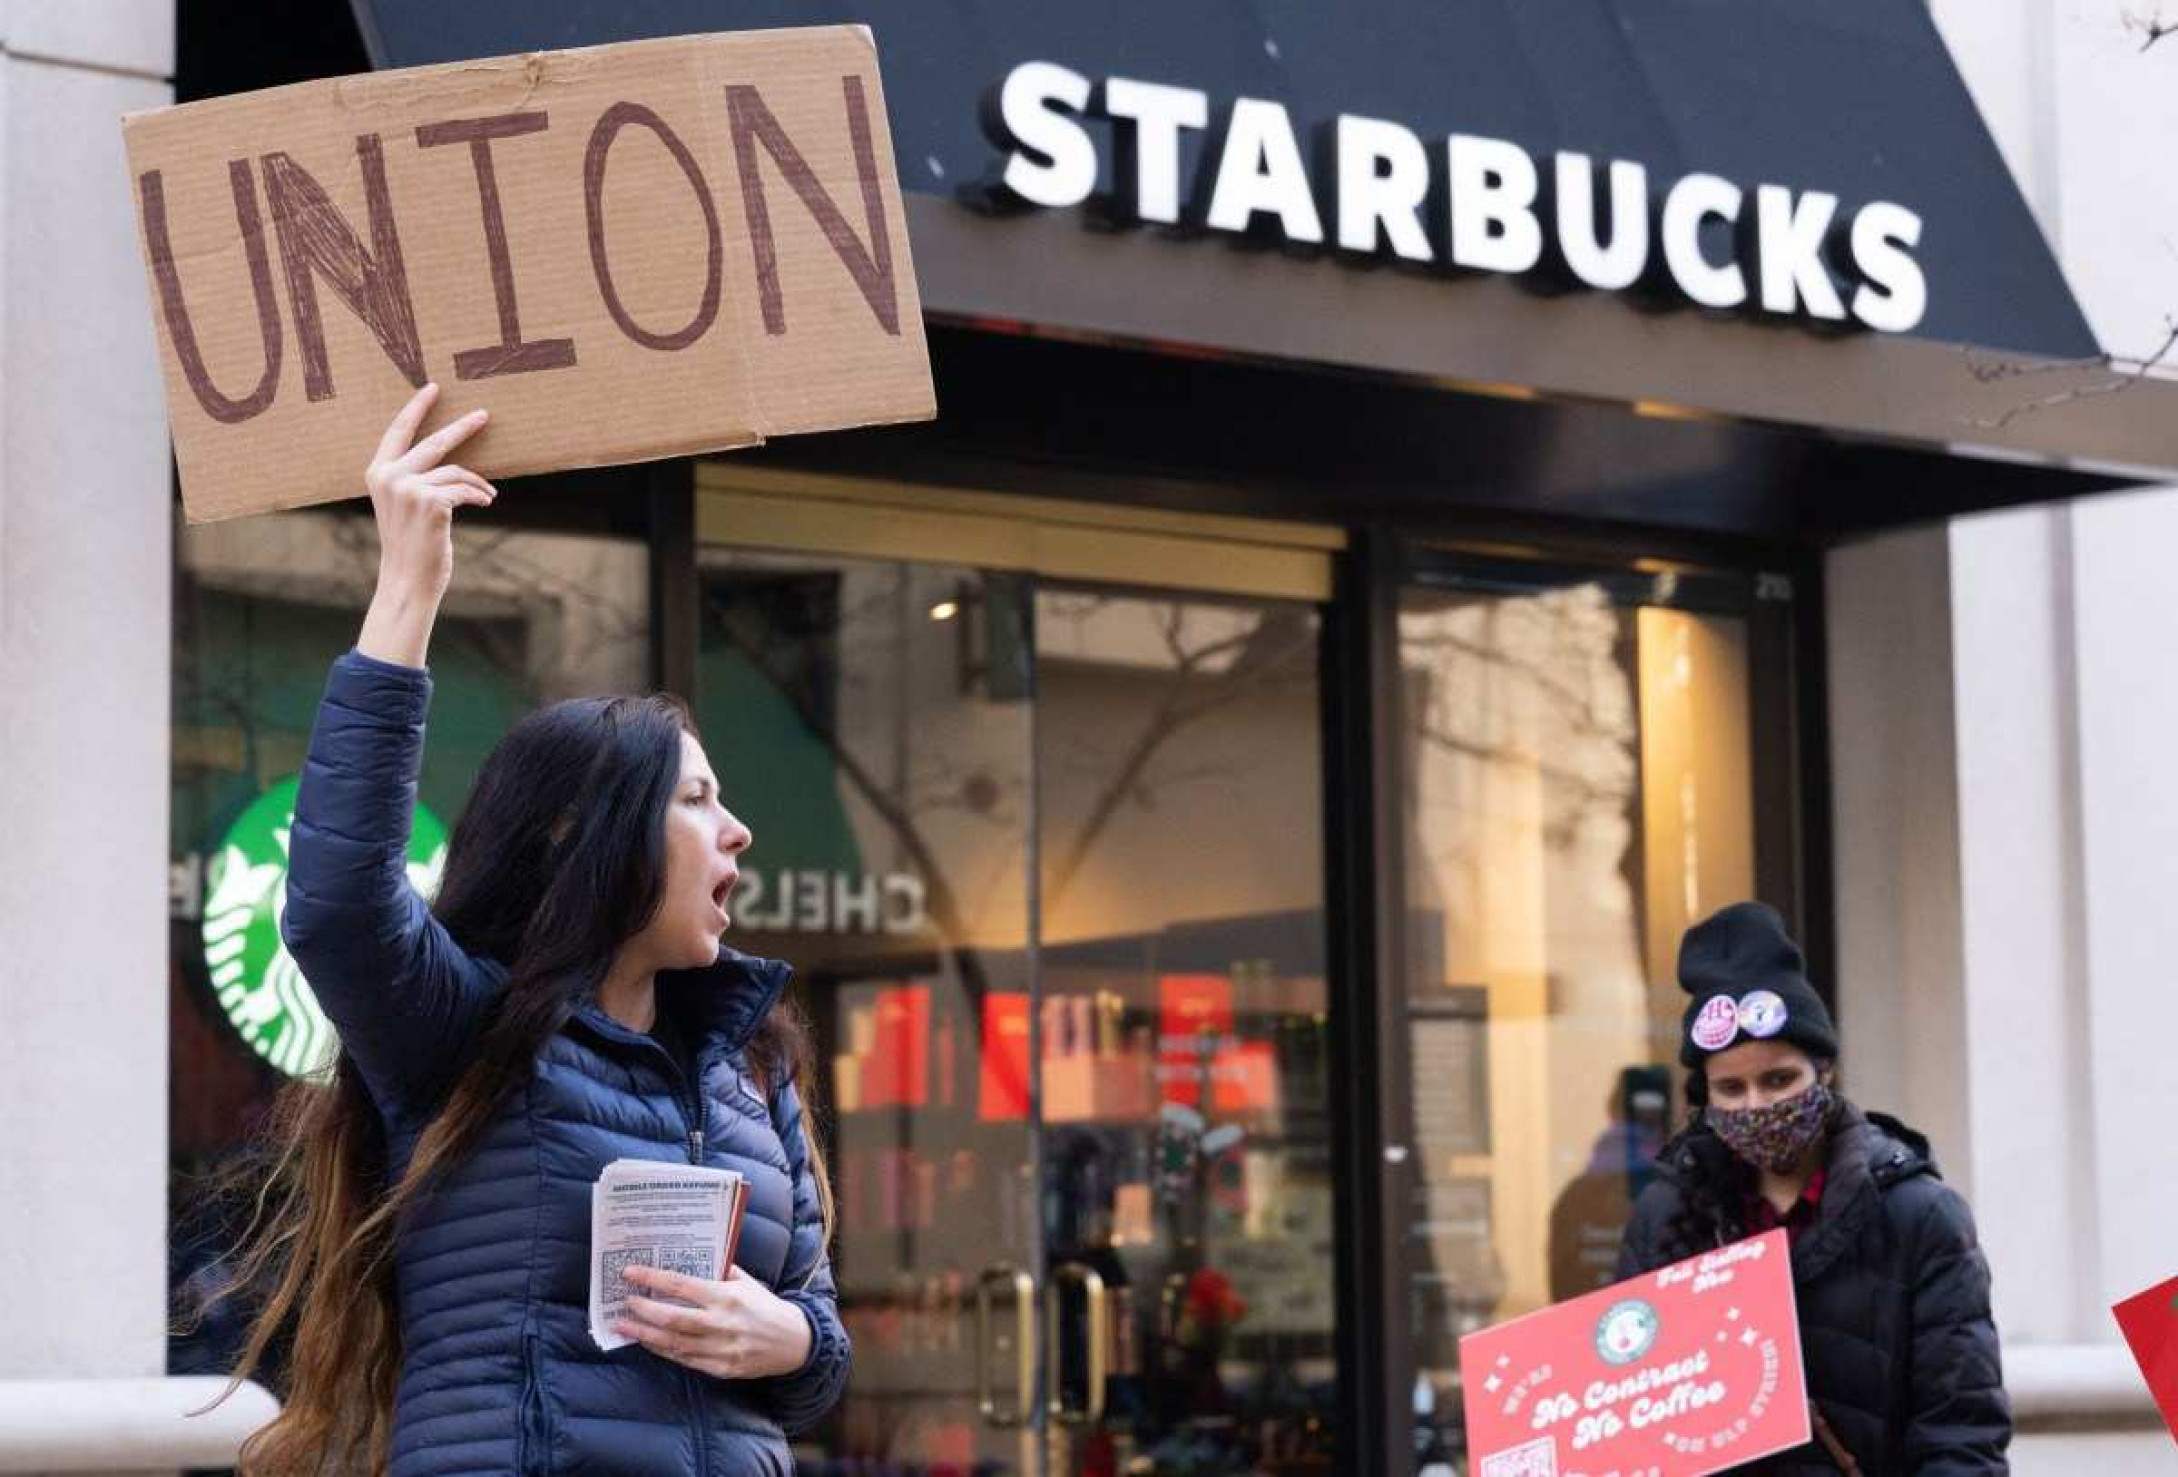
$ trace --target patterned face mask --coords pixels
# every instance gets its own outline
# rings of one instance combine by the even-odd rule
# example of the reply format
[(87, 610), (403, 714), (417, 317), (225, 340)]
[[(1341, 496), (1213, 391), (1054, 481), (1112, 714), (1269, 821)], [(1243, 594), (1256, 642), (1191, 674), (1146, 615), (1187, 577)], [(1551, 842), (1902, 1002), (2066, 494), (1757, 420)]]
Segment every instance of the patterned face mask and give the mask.
[(1795, 1096), (1760, 1107), (1738, 1109), (1706, 1108), (1706, 1118), (1715, 1132), (1737, 1156), (1748, 1163), (1781, 1175), (1793, 1168), (1824, 1134), (1835, 1100), (1829, 1088), (1819, 1080)]

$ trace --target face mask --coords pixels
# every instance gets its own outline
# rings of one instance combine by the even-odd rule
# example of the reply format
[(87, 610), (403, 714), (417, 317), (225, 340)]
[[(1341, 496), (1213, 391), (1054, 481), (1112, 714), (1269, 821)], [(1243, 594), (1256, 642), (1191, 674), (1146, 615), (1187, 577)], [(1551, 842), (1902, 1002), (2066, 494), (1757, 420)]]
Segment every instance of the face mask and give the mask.
[(1793, 1168), (1824, 1133), (1835, 1099), (1828, 1087), (1819, 1080), (1797, 1095), (1762, 1107), (1738, 1109), (1706, 1108), (1706, 1118), (1712, 1128), (1735, 1154), (1748, 1163), (1781, 1175)]

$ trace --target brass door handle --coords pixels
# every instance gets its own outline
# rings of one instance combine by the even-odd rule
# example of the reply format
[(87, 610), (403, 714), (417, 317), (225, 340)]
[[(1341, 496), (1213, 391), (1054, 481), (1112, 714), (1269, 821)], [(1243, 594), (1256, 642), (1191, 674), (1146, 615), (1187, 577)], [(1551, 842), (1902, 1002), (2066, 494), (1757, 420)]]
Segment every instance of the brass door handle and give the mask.
[[(1036, 1291), (1034, 1279), (1024, 1270), (1003, 1263), (986, 1268), (978, 1277), (975, 1291), (976, 1323), (975, 1376), (979, 1411), (986, 1422), (994, 1427), (1009, 1428), (1031, 1424), (1035, 1413), (1036, 1341)], [(991, 1387), (990, 1353), (993, 1329), (993, 1289), (1001, 1284), (1009, 1286), (1015, 1299), (1017, 1382), (1013, 1409), (1002, 1408)]]
[(1058, 1367), (1051, 1369), (1052, 1384), (1047, 1409), (1052, 1418), (1065, 1425), (1093, 1425), (1105, 1414), (1110, 1336), (1108, 1300), (1104, 1281), (1094, 1269), (1080, 1262), (1066, 1262), (1052, 1267), (1046, 1292), (1047, 1342), (1055, 1352), (1059, 1347), (1061, 1299), (1066, 1285), (1077, 1282), (1084, 1288), (1087, 1348), (1087, 1394), (1084, 1406), (1078, 1410), (1067, 1404)]
[(1166, 1341), (1174, 1340), (1178, 1337), (1185, 1296), (1189, 1278), (1186, 1273), (1174, 1272), (1165, 1278), (1160, 1290), (1159, 1307), (1159, 1333)]

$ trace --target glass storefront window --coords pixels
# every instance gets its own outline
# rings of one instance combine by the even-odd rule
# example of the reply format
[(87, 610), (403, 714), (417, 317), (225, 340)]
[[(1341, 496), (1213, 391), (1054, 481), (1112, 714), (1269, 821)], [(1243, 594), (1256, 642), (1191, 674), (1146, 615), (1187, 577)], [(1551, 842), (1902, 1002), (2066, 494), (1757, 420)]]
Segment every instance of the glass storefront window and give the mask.
[(1041, 957), (1047, 1256), (1055, 1284), (1093, 1273), (1104, 1283), (1111, 1341), (1102, 1421), (1082, 1421), (1088, 1371), (1081, 1339), (1065, 1328), (1050, 1372), (1064, 1416), (1051, 1474), (1327, 1472), (1335, 1448), (1334, 1255), (1316, 612), (1309, 606), (1053, 589), (1039, 593), (1036, 617)]
[[(1039, 1273), (1032, 1136), (1028, 1123), (1025, 1020), (1009, 1007), (1029, 990), (1030, 715), (1025, 592), (1018, 582), (942, 565), (704, 551), (699, 560), (700, 617), (695, 711), (726, 802), (752, 829), (730, 940), (739, 949), (789, 960), (819, 1048), (821, 1104), (838, 1218), (833, 1264), (857, 1362), (845, 1401), (803, 1455), (884, 1454), (904, 1462), (1022, 1469), (1033, 1433), (1017, 1416), (1040, 1392), (1021, 1361), (1034, 1356), (1037, 1301), (1019, 1290)], [(978, 1296), (988, 1305), (979, 1349)]]
[[(204, 1192), (208, 1173), (251, 1143), (280, 1084), (327, 1059), (335, 1040), (277, 938), (293, 792), (329, 663), (354, 641), (375, 580), (377, 544), (369, 519), (338, 512), (300, 511), (178, 529), (176, 544), (170, 853), (171, 1277), (177, 1288), (210, 1276), (234, 1229)], [(456, 576), (429, 654), (436, 683), (410, 871), (427, 892), (477, 767), (509, 724), (538, 704), (581, 693), (644, 690), (649, 679), (649, 557), (637, 542), (470, 523), (456, 527)], [(177, 1372), (225, 1372), (238, 1345), (240, 1309), (231, 1308), (172, 1342), (169, 1365)]]
[(1040, 585), (1031, 578), (942, 564), (703, 549), (697, 710), (728, 801), (752, 827), (734, 943), (793, 961), (823, 1051), (840, 1225), (834, 1260), (858, 1365), (841, 1410), (802, 1452), (807, 1472), (952, 1470), (1043, 1474), (1326, 1470), (1336, 1381), (1316, 618), (1313, 606)]
[(1457, 1453), (1459, 1335), (1611, 1282), (1626, 1213), (1678, 1116), (1676, 943), (1688, 922), (1755, 891), (1748, 626), (1745, 616), (1670, 605), (1672, 585), (1578, 579), (1452, 580), (1406, 592), (1399, 615), (1406, 794), (1405, 958), (1399, 983), (1411, 1069), (1416, 1178), (1409, 1305), (1418, 1372), (1433, 1388), (1440, 1455)]
[[(697, 551), (696, 716), (730, 804), (753, 829), (731, 943), (793, 962), (817, 1043), (823, 1126), (840, 1213), (835, 1258), (858, 1365), (847, 1399), (801, 1453), (817, 1474), (879, 1464), (1025, 1473), (1327, 1471), (1337, 1449), (1335, 1278), (1319, 608), (1314, 603), (1063, 582), (934, 561), (703, 548)], [(1434, 1406), (1417, 1449), (1459, 1459), (1458, 1336), (1610, 1281), (1624, 1216), (1678, 1115), (1676, 941), (1687, 923), (1758, 888), (1750, 609), (1737, 585), (1448, 564), (1404, 592), (1398, 619), (1406, 896), (1395, 980), (1417, 1170), (1403, 1317)], [(195, 1186), (252, 1136), (284, 1075), (322, 1059), (332, 1042), (277, 948), (286, 811), (328, 662), (352, 642), (375, 575), (375, 538), (352, 513), (303, 512), (181, 530), (177, 543), (172, 836), (173, 1279), (208, 1278), (224, 1227)], [(457, 529), (459, 574), (431, 652), (437, 684), (412, 867), (425, 888), (478, 764), (517, 716), (556, 697), (650, 686), (650, 551), (630, 540), (478, 525)], [(221, 1370), (240, 1328), (231, 1316), (176, 1340), (176, 1371)]]

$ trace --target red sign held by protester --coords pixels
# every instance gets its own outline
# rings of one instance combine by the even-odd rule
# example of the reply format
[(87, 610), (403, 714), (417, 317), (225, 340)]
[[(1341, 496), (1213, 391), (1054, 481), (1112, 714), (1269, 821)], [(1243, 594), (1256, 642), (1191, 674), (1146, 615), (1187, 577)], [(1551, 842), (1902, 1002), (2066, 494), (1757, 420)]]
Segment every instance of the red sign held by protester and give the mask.
[(2178, 1438), (2178, 1277), (2174, 1277), (2116, 1304), (2112, 1310), (2166, 1424)]
[(1474, 1477), (1699, 1477), (1804, 1444), (1811, 1434), (1786, 1233), (1777, 1229), (1464, 1337), (1460, 1349), (1470, 1462)]

